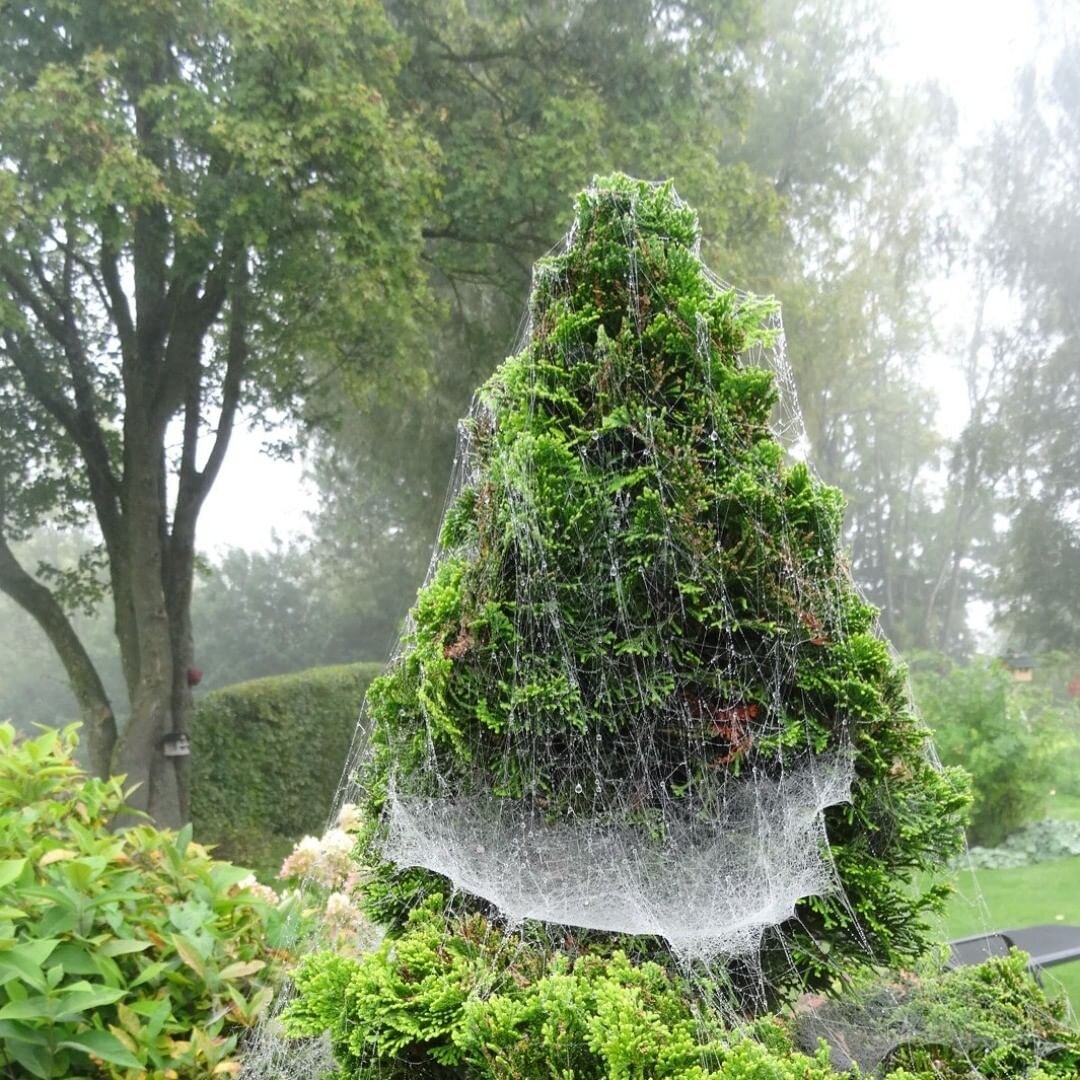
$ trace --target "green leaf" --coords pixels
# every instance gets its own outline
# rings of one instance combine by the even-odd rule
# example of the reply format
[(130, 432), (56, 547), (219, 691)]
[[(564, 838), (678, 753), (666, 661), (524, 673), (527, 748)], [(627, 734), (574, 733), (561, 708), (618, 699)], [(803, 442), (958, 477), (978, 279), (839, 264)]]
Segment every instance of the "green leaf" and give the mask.
[(9, 1056), (30, 1075), (45, 1080), (49, 1080), (54, 1074), (51, 1067), (52, 1057), (47, 1046), (43, 1046), (15, 1037), (5, 1037), (2, 1044), (4, 1053)]
[(50, 1000), (42, 996), (37, 996), (20, 1000), (14, 1000), (10, 1001), (0, 1009), (0, 1020), (29, 1020), (36, 1021), (52, 1019), (51, 1004)]
[(24, 942), (12, 948), (0, 951), (0, 984), (17, 977), (36, 989), (44, 989), (46, 985), (43, 970), (46, 961), (60, 942), (56, 939), (45, 939), (40, 941)]
[(129, 984), (133, 988), (155, 979), (168, 969), (169, 965), (166, 961), (157, 961), (152, 963), (145, 969)]
[(186, 851), (192, 839), (193, 832), (192, 825), (188, 822), (180, 831), (176, 839), (175, 845), (178, 854), (182, 856)]
[(137, 1058), (111, 1033), (98, 1030), (88, 1030), (74, 1037), (61, 1041), (59, 1047), (74, 1049), (96, 1057), (108, 1063), (126, 1068), (142, 1069), (146, 1063)]
[(58, 1020), (67, 1020), (76, 1019), (82, 1014), (96, 1009), (103, 1005), (112, 1004), (126, 995), (126, 990), (119, 988), (113, 988), (81, 982), (60, 991), (64, 995), (59, 1003)]
[(193, 970), (200, 979), (205, 979), (206, 975), (205, 963), (192, 942), (181, 935), (173, 934), (172, 939), (175, 948), (183, 963)]
[(229, 965), (219, 973), (219, 977), (224, 980), (241, 978), (250, 976), (261, 970), (266, 966), (265, 961), (259, 960), (254, 960), (245, 962), (237, 962)]
[(150, 948), (152, 943), (148, 941), (142, 941), (134, 939), (114, 939), (105, 943), (99, 951), (104, 955), (110, 957), (140, 952)]
[(50, 958), (54, 963), (61, 964), (64, 968), (65, 972), (71, 975), (102, 975), (101, 970), (90, 947), (77, 941), (70, 941), (62, 944), (58, 947)]
[(40, 1046), (49, 1046), (49, 1040), (48, 1033), (41, 1029), (27, 1025), (16, 1020), (0, 1020), (0, 1046), (6, 1045), (5, 1040), (16, 1039)]
[(0, 888), (7, 886), (18, 878), (22, 872), (27, 862), (25, 858), (21, 859), (7, 860), (0, 860)]

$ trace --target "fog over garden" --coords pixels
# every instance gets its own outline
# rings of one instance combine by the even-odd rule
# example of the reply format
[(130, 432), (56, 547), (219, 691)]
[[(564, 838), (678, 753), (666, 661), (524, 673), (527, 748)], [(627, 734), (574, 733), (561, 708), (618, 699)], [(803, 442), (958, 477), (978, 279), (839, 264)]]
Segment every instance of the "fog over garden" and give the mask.
[[(41, 0), (0, 12), (0, 1076), (492, 1077), (1053, 1078), (1080, 1074), (1080, 12), (1070, 0), (1030, 0), (1013, 7), (876, 0), (477, 0), (202, 0), (198, 3)], [(947, 944), (979, 935), (978, 957)]]

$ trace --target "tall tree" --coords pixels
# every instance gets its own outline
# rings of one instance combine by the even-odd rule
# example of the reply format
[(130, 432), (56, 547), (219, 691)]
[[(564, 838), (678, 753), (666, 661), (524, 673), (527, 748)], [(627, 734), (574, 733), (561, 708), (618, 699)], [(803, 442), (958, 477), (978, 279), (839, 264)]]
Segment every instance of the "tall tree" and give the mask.
[(854, 548), (856, 576), (883, 610), (888, 631), (903, 645), (922, 643), (922, 612), (939, 568), (930, 550), (936, 525), (927, 474), (941, 448), (933, 430), (933, 399), (919, 381), (918, 357), (932, 337), (925, 292), (941, 230), (925, 182), (950, 132), (948, 103), (931, 91), (897, 93), (880, 74), (884, 17), (877, 2), (769, 0), (751, 5), (713, 0), (692, 4), (472, 4), (447, 28), (421, 0), (390, 8), (414, 43), (404, 82), (441, 143), (444, 165), (443, 215), (427, 227), (433, 281), (452, 317), (438, 329), (429, 362), (427, 392), (410, 398), (405, 424), (397, 411), (359, 414), (329, 445), (317, 468), (326, 503), (318, 527), (329, 562), (348, 574), (395, 585), (397, 598), (373, 613), (400, 618), (427, 563), (446, 486), (445, 463), (453, 455), (454, 419), (464, 413), (470, 390), (512, 346), (527, 286), (526, 267), (545, 249), (570, 191), (604, 168), (674, 178), (678, 191), (702, 211), (704, 254), (729, 281), (780, 297), (808, 433), (809, 453), (827, 480), (842, 485), (851, 497), (848, 538)]
[(980, 157), (984, 187), (994, 214), (981, 250), (996, 279), (1020, 301), (1020, 315), (1008, 329), (1013, 345), (1000, 384), (999, 413), (1007, 467), (1000, 490), (1009, 524), (1001, 546), (994, 589), (1000, 622), (1019, 644), (1032, 648), (1080, 648), (1080, 448), (1077, 419), (1080, 414), (1080, 317), (1075, 300), (1080, 290), (1080, 220), (1076, 212), (1076, 193), (1080, 186), (1080, 27), (1073, 14), (1072, 35), (1059, 33), (1071, 9), (1049, 5), (1047, 31), (1055, 33), (1039, 59), (1022, 72), (1017, 88), (1017, 108), (1011, 120), (998, 128)]
[[(407, 353), (424, 284), (418, 268), (420, 220), (430, 192), (429, 146), (394, 106), (400, 41), (378, 5), (362, 0), (222, 0), (195, 4), (41, 1), (3, 7), (0, 20), (0, 426), (0, 587), (33, 616), (61, 656), (87, 723), (93, 768), (115, 769), (142, 783), (134, 801), (165, 824), (187, 819), (187, 774), (183, 759), (164, 756), (164, 737), (188, 730), (193, 646), (190, 613), (197, 520), (243, 408), (269, 424), (311, 398), (329, 365), (356, 379)], [(11, 545), (49, 521), (92, 522), (100, 533), (129, 705), (126, 724), (111, 702), (55, 588), (19, 563)]]
[(900, 89), (882, 74), (887, 16), (879, 0), (764, 0), (762, 38), (750, 51), (746, 133), (740, 141), (719, 147), (722, 159), (740, 160), (771, 181), (784, 204), (783, 231), (761, 237), (750, 250), (748, 284), (759, 291), (775, 293), (782, 303), (790, 356), (806, 426), (807, 452), (826, 480), (843, 488), (849, 500), (847, 531), (856, 579), (880, 608), (887, 633), (900, 646), (925, 644), (921, 618), (936, 566), (927, 556), (937, 527), (928, 479), (942, 446), (934, 431), (935, 401), (920, 379), (919, 357), (934, 338), (928, 289), (946, 231), (932, 196), (937, 164), (952, 135), (952, 106), (933, 88)]
[(424, 390), (390, 409), (378, 400), (327, 440), (315, 466), (325, 503), (318, 527), (324, 564), (378, 626), (377, 640), (390, 641), (427, 566), (447, 486), (446, 463), (453, 458), (456, 419), (465, 413), (471, 392), (513, 348), (528, 290), (531, 265), (561, 232), (572, 195), (596, 173), (618, 168), (641, 177), (675, 178), (680, 194), (698, 206), (709, 253), (733, 281), (745, 280), (746, 252), (765, 235), (780, 232), (780, 202), (770, 184), (738, 160), (721, 160), (716, 147), (739, 139), (746, 104), (745, 53), (758, 30), (757, 0), (601, 0), (588, 4), (560, 0), (454, 3), (449, 10), (441, 0), (394, 0), (387, 8), (412, 45), (401, 88), (440, 145), (442, 201), (425, 230), (432, 287), (445, 302), (445, 316), (433, 324)]

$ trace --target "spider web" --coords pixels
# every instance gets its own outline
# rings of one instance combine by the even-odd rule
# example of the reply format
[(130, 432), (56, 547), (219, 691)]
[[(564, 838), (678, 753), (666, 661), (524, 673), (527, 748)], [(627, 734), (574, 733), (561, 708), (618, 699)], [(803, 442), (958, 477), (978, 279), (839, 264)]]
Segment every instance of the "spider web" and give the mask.
[[(503, 417), (497, 390), (481, 391), (462, 424), (446, 516), (468, 499), (497, 499), (510, 509), (498, 581), (483, 583), (513, 614), (513, 652), (483, 659), (479, 677), (490, 686), (558, 686), (561, 697), (517, 695), (502, 717), (494, 745), (486, 726), (466, 756), (483, 765), (469, 772), (456, 767), (431, 734), (426, 759), (417, 764), (403, 747), (387, 756), (410, 763), (391, 772), (382, 855), (393, 864), (429, 869), (497, 908), (511, 924), (529, 920), (665, 938), (686, 962), (754, 952), (766, 928), (792, 918), (797, 900), (836, 889), (821, 812), (850, 798), (853, 764), (843, 733), (826, 755), (808, 745), (788, 746), (768, 761), (753, 759), (750, 749), (779, 737), (802, 643), (777, 639), (750, 657), (740, 656), (738, 635), (719, 635), (699, 657), (717, 691), (708, 695), (681, 683), (671, 581), (712, 591), (714, 607), (738, 624), (738, 602), (709, 569), (723, 543), (724, 520), (709, 521), (710, 547), (694, 549), (677, 527), (665, 526), (646, 564), (634, 566), (623, 543), (644, 488), (656, 494), (665, 520), (678, 515), (668, 471), (679, 466), (662, 445), (658, 416), (664, 404), (640, 344), (640, 363), (623, 370), (609, 393), (611, 411), (631, 402), (641, 420), (629, 438), (611, 438), (602, 430), (571, 441), (566, 500), (630, 471), (634, 483), (613, 482), (602, 505), (562, 530), (568, 560), (553, 565), (549, 542), (552, 494), (535, 460), (544, 448), (528, 435), (491, 447)], [(584, 242), (577, 220), (555, 255), (536, 264), (531, 309), (515, 354), (528, 357), (529, 422), (551, 413), (550, 393), (533, 347), (550, 329), (542, 296), (562, 304), (572, 291), (562, 255)], [(766, 330), (738, 357), (740, 367), (766, 369), (775, 391), (770, 433), (796, 460), (807, 442), (776, 309), (760, 317)], [(623, 219), (627, 260), (623, 322), (642, 341), (658, 289), (638, 257), (643, 235), (633, 205)], [(710, 376), (689, 390), (705, 402), (709, 429), (697, 435), (716, 474), (750, 449), (726, 419), (730, 406)], [(851, 587), (842, 561), (803, 567), (792, 557), (780, 585), (796, 607), (829, 604), (829, 577)], [(459, 563), (480, 578), (494, 560), (472, 532), (461, 544), (444, 543), (435, 551), (426, 584), (437, 582), (441, 567)], [(761, 300), (727, 286), (703, 265), (696, 239), (691, 250), (705, 291), (734, 319)], [(715, 329), (699, 312), (692, 327), (697, 366), (707, 372), (716, 361)], [(584, 335), (559, 342), (561, 363), (602, 365), (601, 348)], [(443, 650), (455, 666), (469, 667), (474, 643), (466, 627)], [(653, 634), (661, 649), (634, 648), (649, 637), (652, 612), (672, 622), (672, 639)], [(786, 532), (788, 523), (754, 519), (754, 506), (740, 507), (762, 536)], [(581, 661), (598, 633), (613, 639), (610, 654)], [(579, 595), (597, 578), (597, 552), (607, 561), (592, 603)], [(408, 626), (395, 665), (407, 661), (416, 626)]]

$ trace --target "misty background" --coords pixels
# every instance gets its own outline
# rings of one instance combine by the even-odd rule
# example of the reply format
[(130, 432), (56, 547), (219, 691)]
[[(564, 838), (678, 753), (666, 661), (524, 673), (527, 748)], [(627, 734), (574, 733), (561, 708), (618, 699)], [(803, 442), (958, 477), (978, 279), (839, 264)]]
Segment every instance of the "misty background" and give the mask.
[[(266, 675), (356, 660), (385, 661), (428, 564), (454, 454), (456, 427), (473, 391), (513, 347), (533, 261), (560, 238), (571, 216), (571, 195), (595, 174), (635, 162), (639, 174), (667, 178), (702, 213), (705, 261), (727, 281), (780, 298), (813, 468), (848, 496), (847, 535), (853, 571), (894, 645), (917, 666), (1008, 653), (1031, 655), (1056, 693), (1072, 695), (1080, 660), (1080, 22), (1074, 3), (1017, 3), (996, 13), (977, 3), (745, 0), (726, 33), (724, 93), (687, 83), (680, 65), (653, 44), (573, 3), (541, 40), (482, 6), (441, 26), (425, 5), (387, 5), (413, 50), (400, 78), (441, 158), (441, 200), (428, 230), (426, 261), (434, 303), (417, 304), (421, 346), (408, 369), (341, 392), (348, 404), (316, 436), (297, 429), (288, 452), (266, 417), (247, 417), (199, 523), (200, 568), (193, 603), (195, 652), (204, 690)], [(94, 531), (57, 524), (18, 544), (20, 559), (60, 594), (114, 698), (122, 698), (122, 681)], [(51, 646), (29, 616), (0, 595), (0, 715), (22, 726), (71, 720), (78, 710)]]

